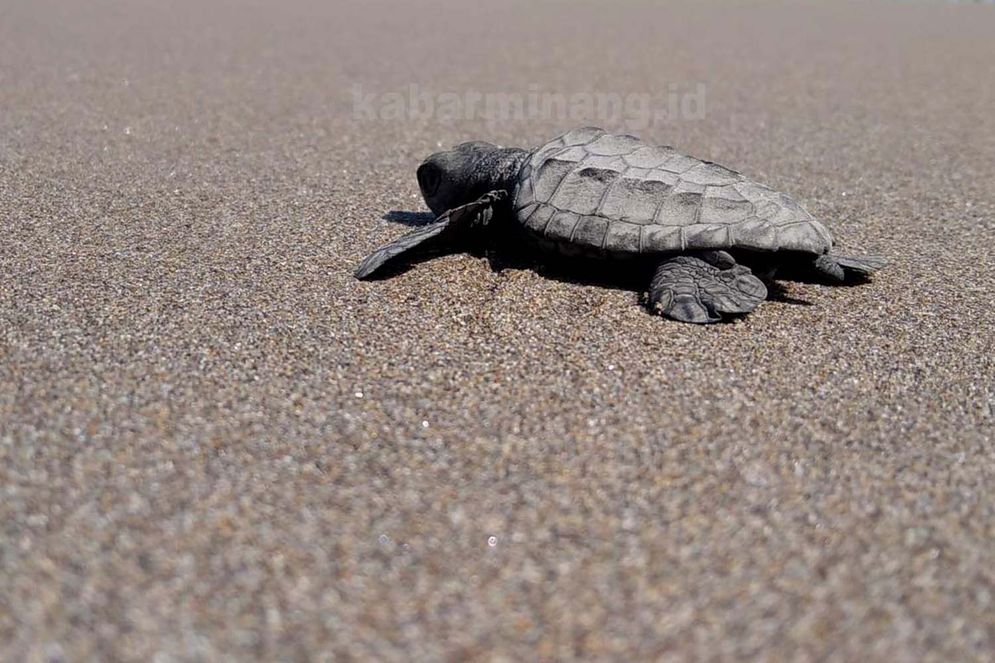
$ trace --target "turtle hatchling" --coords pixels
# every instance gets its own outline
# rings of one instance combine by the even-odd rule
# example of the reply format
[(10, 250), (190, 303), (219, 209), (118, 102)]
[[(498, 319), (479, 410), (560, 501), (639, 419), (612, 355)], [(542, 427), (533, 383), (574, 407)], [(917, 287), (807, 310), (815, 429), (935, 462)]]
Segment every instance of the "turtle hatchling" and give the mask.
[(749, 313), (768, 297), (765, 283), (777, 278), (842, 283), (861, 282), (886, 263), (879, 257), (847, 257), (832, 253), (833, 240), (828, 230), (792, 198), (722, 166), (685, 155), (671, 147), (650, 145), (630, 135), (615, 135), (596, 128), (582, 128), (568, 132), (535, 149), (504, 148), (485, 142), (469, 142), (428, 157), (417, 170), (417, 180), (425, 201), (437, 218), (373, 252), (357, 267), (356, 278), (365, 279), (396, 269), (411, 258), (466, 246), (469, 239), (493, 238), (517, 233), (544, 252), (551, 252), (569, 259), (596, 258), (611, 262), (612, 270), (645, 269), (648, 285), (647, 304), (650, 310), (677, 321), (705, 324)]

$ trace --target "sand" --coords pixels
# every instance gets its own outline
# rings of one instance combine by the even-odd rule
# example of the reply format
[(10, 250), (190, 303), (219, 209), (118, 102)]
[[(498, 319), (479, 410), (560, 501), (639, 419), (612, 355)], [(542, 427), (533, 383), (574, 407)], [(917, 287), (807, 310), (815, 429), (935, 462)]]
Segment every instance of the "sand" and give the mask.
[[(995, 12), (991, 6), (940, 3), (622, 2), (307, 2), (40, 2), (0, 5), (0, 657), (5, 660), (448, 659), (620, 658), (983, 659), (995, 648), (995, 369), (993, 365), (995, 206)], [(842, 251), (887, 256), (893, 264), (869, 285), (850, 289), (797, 284), (737, 323), (699, 328), (649, 316), (634, 290), (544, 278), (525, 266), (497, 269), (484, 257), (449, 255), (381, 282), (357, 282), (350, 273), (364, 254), (406, 229), (383, 216), (391, 210), (423, 212), (413, 170), (428, 153), (470, 138), (532, 146), (580, 123), (624, 130), (733, 167), (792, 194), (833, 230)], [(521, 93), (665, 95), (699, 94), (705, 103), (642, 125), (599, 117), (443, 118), (437, 112), (377, 120), (391, 93)], [(375, 94), (375, 118), (364, 109), (363, 94)]]

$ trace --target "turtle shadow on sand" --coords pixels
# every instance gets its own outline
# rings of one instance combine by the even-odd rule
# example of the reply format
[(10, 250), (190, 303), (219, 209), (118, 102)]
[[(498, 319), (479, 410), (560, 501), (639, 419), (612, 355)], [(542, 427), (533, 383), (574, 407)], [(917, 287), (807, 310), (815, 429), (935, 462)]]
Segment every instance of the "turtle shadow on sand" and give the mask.
[[(490, 232), (483, 239), (436, 250), (427, 250), (411, 257), (408, 263), (384, 270), (375, 277), (379, 280), (392, 277), (404, 273), (416, 265), (444, 255), (465, 254), (486, 259), (492, 272), (499, 273), (508, 269), (530, 270), (543, 277), (564, 282), (637, 292), (643, 292), (654, 267), (649, 260), (644, 264), (630, 264), (624, 269), (610, 262), (591, 258), (560, 256), (543, 252), (522, 242), (513, 232), (510, 236)], [(423, 227), (434, 221), (436, 217), (430, 212), (391, 210), (381, 217), (387, 221), (410, 227)]]
[(645, 291), (647, 283), (652, 274), (653, 264), (647, 260), (644, 265), (641, 261), (631, 262), (623, 267), (616, 262), (575, 256), (569, 257), (548, 253), (505, 237), (482, 245), (468, 247), (467, 252), (474, 256), (486, 258), (492, 272), (497, 273), (510, 269), (529, 270), (543, 277), (557, 281), (639, 293)]
[(400, 210), (390, 210), (381, 217), (388, 222), (395, 223), (410, 227), (420, 227), (425, 226), (431, 223), (436, 219), (435, 215), (430, 212), (419, 212)]
[(798, 298), (789, 293), (788, 289), (781, 283), (776, 281), (765, 281), (768, 293), (767, 300), (770, 301), (792, 305), (804, 306), (808, 307), (814, 305), (810, 301)]

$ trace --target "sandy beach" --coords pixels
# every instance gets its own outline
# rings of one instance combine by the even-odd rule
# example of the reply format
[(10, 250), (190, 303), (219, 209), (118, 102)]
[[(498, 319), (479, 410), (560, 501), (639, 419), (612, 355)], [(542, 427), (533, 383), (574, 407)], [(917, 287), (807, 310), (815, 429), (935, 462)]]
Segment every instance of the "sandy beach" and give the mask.
[[(995, 42), (995, 6), (933, 2), (695, 2), (515, 0), (488, 5), (450, 0), (71, 2), (0, 0), (0, 660), (498, 660), (611, 659), (984, 660), (995, 650)], [(846, 288), (793, 284), (743, 320), (703, 328), (650, 316), (634, 289), (547, 278), (525, 265), (500, 266), (482, 256), (447, 255), (384, 281), (358, 282), (351, 273), (362, 256), (406, 230), (404, 212), (425, 212), (413, 171), (427, 154), (469, 139), (529, 147), (584, 124), (599, 124), (729, 166), (793, 196), (831, 229), (842, 252), (883, 255), (892, 263), (868, 285)], [(487, 113), (486, 99), (528, 99), (529, 93), (572, 102), (566, 112)], [(623, 101), (625, 116), (591, 113), (585, 97)]]

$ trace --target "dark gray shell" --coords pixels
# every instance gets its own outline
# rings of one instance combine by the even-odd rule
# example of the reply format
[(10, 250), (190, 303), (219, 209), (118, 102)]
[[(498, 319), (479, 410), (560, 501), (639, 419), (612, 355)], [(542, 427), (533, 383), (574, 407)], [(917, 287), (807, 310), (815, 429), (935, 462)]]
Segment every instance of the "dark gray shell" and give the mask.
[(768, 251), (788, 250), (821, 254), (830, 251), (832, 240), (829, 232), (794, 200), (724, 167), (677, 153), (673, 148), (648, 145), (629, 135), (612, 135), (594, 127), (571, 131), (536, 149), (521, 169), (514, 204), (515, 217), (533, 234), (567, 252), (607, 253), (612, 254), (670, 253), (691, 250), (741, 248)]

